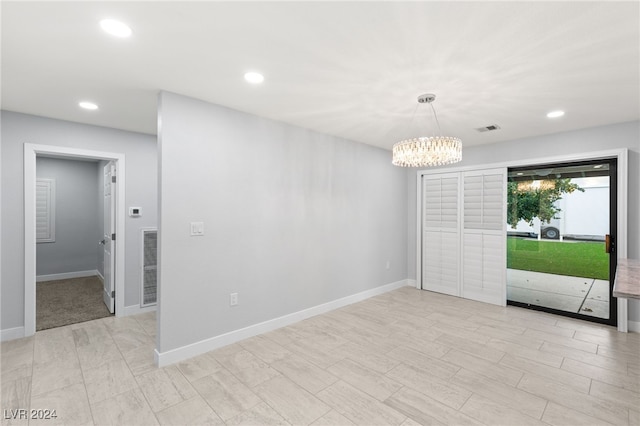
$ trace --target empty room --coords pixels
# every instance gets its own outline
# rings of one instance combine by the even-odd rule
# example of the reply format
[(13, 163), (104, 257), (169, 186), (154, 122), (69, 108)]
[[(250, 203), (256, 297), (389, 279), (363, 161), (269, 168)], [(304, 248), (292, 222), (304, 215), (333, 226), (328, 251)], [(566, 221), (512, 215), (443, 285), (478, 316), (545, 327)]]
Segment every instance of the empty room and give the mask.
[(224, 425), (639, 425), (640, 419), (640, 3), (636, 2), (210, 2), (1, 2), (0, 217), (0, 407), (3, 424)]

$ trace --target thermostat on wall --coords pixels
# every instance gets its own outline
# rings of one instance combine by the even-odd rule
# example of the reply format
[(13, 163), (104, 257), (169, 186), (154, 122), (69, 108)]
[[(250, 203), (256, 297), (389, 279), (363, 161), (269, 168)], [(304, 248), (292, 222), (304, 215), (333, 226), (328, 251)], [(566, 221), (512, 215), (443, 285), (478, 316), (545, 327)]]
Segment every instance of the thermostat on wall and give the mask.
[(130, 207), (129, 210), (129, 216), (132, 217), (140, 217), (141, 215), (141, 208), (139, 207)]

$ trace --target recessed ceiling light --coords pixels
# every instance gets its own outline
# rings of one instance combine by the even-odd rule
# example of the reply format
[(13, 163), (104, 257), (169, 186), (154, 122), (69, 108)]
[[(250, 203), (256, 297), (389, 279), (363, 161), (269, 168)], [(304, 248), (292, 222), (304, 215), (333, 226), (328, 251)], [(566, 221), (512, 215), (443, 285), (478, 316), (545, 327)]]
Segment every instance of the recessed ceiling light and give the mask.
[(250, 83), (255, 84), (259, 84), (263, 82), (265, 77), (261, 74), (256, 72), (248, 72), (244, 74), (244, 76), (245, 80)]
[(78, 104), (81, 108), (89, 110), (96, 110), (98, 109), (98, 105), (94, 103), (86, 101), (83, 101)]
[(106, 32), (116, 37), (123, 38), (129, 37), (132, 33), (131, 28), (124, 23), (120, 21), (112, 19), (102, 19), (100, 23), (101, 28)]
[(562, 116), (566, 113), (563, 111), (559, 111), (553, 111), (548, 113), (547, 116), (549, 118), (557, 118)]

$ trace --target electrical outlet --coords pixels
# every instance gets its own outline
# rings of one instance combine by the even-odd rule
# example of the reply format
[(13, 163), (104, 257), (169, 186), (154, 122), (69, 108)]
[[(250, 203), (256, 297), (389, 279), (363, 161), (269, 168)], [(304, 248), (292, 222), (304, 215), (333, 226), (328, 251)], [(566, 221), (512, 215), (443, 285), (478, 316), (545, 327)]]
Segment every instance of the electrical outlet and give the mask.
[(230, 296), (230, 306), (234, 306), (238, 305), (238, 293), (231, 293)]

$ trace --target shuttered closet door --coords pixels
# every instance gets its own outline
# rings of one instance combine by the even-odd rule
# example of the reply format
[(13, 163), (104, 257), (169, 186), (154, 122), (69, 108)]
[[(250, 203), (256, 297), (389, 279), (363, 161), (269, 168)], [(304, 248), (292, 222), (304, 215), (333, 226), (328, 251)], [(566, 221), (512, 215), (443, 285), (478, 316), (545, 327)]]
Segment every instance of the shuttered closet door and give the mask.
[(460, 192), (459, 183), (460, 179), (458, 173), (447, 173), (449, 174), (428, 175), (423, 177), (423, 217), (422, 254), (422, 289), (454, 295), (459, 295), (460, 290), (459, 245), (460, 238), (459, 215), (459, 196)]
[(502, 169), (464, 172), (463, 193), (464, 203), (463, 226), (463, 247), (462, 256), (463, 262), (462, 285), (461, 297), (505, 306), (506, 300), (505, 292), (506, 278), (506, 240), (505, 235), (506, 219), (505, 215), (506, 195), (506, 171)]

